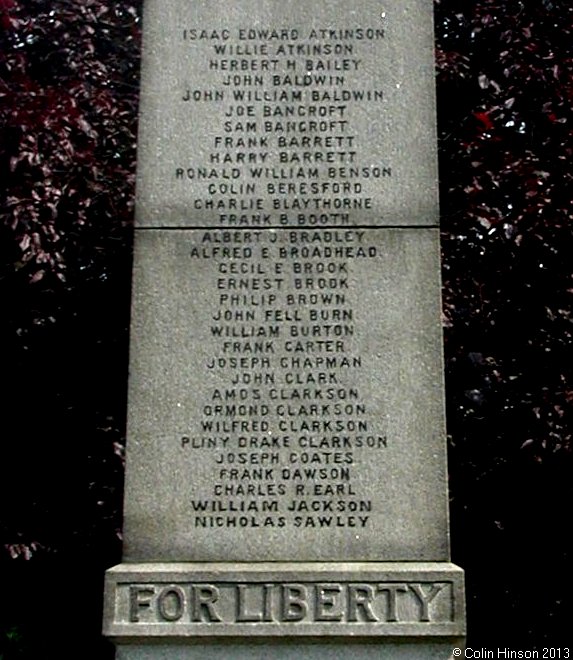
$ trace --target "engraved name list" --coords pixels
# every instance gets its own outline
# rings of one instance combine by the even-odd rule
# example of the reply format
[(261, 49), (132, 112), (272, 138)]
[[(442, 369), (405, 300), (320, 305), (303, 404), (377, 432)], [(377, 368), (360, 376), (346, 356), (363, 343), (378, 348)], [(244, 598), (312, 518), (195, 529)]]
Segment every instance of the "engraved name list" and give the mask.
[[(201, 365), (210, 387), (192, 424), (180, 437), (181, 449), (190, 461), (198, 461), (212, 477), (212, 486), (194, 492), (189, 502), (194, 528), (367, 528), (375, 505), (370, 492), (354, 480), (355, 471), (389, 447), (381, 421), (373, 422), (361, 385), (362, 355), (358, 338), (355, 268), (368, 269), (368, 263), (380, 259), (379, 250), (363, 229), (335, 230), (335, 226), (360, 226), (356, 212), (374, 209), (369, 187), (393, 176), (390, 164), (365, 162), (359, 151), (365, 138), (352, 129), (353, 110), (366, 102), (383, 108), (383, 89), (352, 83), (363, 64), (360, 46), (385, 39), (383, 27), (350, 29), (248, 28), (197, 29), (186, 27), (179, 32), (179, 45), (216, 80), (208, 89), (197, 85), (185, 87), (178, 103), (189, 104), (190, 117), (208, 107), (214, 128), (192, 162), (175, 167), (174, 177), (183, 186), (191, 185), (190, 213), (205, 218), (205, 226), (238, 227), (237, 231), (208, 229), (189, 243), (190, 268), (208, 271), (209, 300), (214, 304), (208, 315), (207, 344), (214, 348)], [(300, 231), (285, 230), (292, 226), (308, 228)], [(244, 228), (272, 228), (269, 232)]]
[[(226, 28), (215, 30), (183, 28), (180, 37), (194, 61), (200, 60), (213, 83), (208, 89), (196, 86), (184, 89), (179, 102), (189, 105), (189, 113), (208, 112), (217, 128), (207, 137), (201, 155), (191, 154), (190, 160), (175, 167), (174, 177), (182, 186), (192, 185), (191, 209), (199, 216), (206, 212), (214, 213), (220, 226), (318, 226), (349, 225), (357, 222), (356, 212), (373, 213), (372, 186), (382, 186), (392, 175), (392, 166), (382, 158), (373, 161), (360, 156), (366, 136), (355, 130), (353, 122), (364, 117), (359, 110), (366, 104), (382, 112), (385, 96), (378, 79), (368, 85), (360, 74), (364, 64), (361, 48), (384, 40), (384, 28), (346, 29), (264, 29)], [(195, 83), (202, 79), (195, 74)]]
[(371, 498), (353, 479), (355, 470), (375, 453), (383, 453), (389, 444), (385, 432), (369, 417), (369, 406), (361, 388), (363, 360), (359, 347), (359, 311), (354, 308), (357, 291), (354, 268), (367, 269), (369, 262), (379, 259), (379, 251), (363, 230), (204, 231), (195, 244), (189, 243), (189, 259), (211, 275), (205, 280), (211, 283), (207, 298), (212, 301), (207, 325), (208, 345), (213, 348), (202, 364), (205, 382), (211, 384), (194, 424), (180, 439), (182, 451), (202, 451), (200, 463), (212, 473), (213, 483), (211, 491), (191, 500), (194, 527), (291, 527), (296, 528), (367, 527), (374, 506)]

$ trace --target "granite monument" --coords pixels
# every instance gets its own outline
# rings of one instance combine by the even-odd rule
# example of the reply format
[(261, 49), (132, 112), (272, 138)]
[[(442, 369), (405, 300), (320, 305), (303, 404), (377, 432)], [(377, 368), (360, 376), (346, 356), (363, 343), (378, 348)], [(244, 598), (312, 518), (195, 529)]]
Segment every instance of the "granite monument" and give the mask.
[(394, 3), (280, 0), (145, 0), (132, 315), (125, 512), (124, 563), (107, 572), (104, 632), (115, 641), (121, 659), (246, 658), (445, 658), (464, 641), (463, 571), (450, 563), (449, 551), (440, 292), (432, 6), (430, 0), (398, 0)]

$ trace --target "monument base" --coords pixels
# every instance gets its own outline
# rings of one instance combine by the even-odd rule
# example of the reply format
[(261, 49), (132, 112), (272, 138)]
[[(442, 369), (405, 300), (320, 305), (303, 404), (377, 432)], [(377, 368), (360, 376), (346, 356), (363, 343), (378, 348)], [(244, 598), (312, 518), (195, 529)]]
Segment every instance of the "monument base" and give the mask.
[(416, 643), (379, 640), (373, 642), (361, 641), (347, 638), (335, 640), (323, 640), (312, 642), (297, 640), (210, 642), (183, 646), (177, 645), (136, 645), (118, 646), (116, 660), (302, 660), (350, 660), (452, 660), (454, 648), (463, 648), (463, 639), (431, 640)]
[(125, 660), (166, 659), (271, 658), (293, 658), (346, 657), (351, 650), (354, 658), (449, 658), (454, 647), (462, 643), (465, 631), (463, 571), (449, 562), (369, 563), (164, 563), (122, 564), (109, 570), (106, 576), (104, 633), (118, 645), (118, 658)]

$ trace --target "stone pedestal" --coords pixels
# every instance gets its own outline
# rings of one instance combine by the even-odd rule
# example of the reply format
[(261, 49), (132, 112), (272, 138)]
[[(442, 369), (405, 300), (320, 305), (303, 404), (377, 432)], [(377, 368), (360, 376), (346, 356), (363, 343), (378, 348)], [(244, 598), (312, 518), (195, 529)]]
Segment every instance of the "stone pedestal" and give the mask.
[(104, 632), (118, 643), (118, 657), (127, 660), (213, 658), (447, 658), (464, 640), (463, 572), (450, 563), (448, 533), (433, 75), (431, 1), (403, 0), (386, 9), (372, 0), (303, 3), (299, 0), (227, 1), (146, 0), (135, 244), (126, 484), (124, 563), (107, 572)]

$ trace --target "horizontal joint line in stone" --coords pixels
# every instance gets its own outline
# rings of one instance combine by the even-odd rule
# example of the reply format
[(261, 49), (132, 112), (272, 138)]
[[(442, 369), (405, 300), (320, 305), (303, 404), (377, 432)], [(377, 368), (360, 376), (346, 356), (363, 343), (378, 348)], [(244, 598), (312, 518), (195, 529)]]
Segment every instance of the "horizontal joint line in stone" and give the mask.
[(345, 230), (362, 229), (366, 230), (397, 229), (409, 230), (414, 229), (439, 229), (440, 225), (430, 225), (339, 225), (329, 226), (325, 225), (319, 226), (266, 226), (262, 227), (254, 226), (250, 227), (210, 226), (162, 226), (146, 227), (136, 226), (135, 231), (160, 231), (164, 230), (171, 231), (215, 230), (226, 231), (243, 231), (284, 230), (288, 231), (299, 230), (312, 230), (316, 231), (325, 230)]

